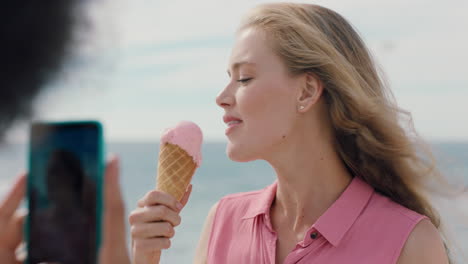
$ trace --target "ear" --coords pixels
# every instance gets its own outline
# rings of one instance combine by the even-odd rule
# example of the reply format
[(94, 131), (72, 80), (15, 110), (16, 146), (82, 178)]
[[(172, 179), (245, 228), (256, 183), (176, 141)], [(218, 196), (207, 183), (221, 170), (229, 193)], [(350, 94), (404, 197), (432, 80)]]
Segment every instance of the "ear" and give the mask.
[(303, 77), (303, 81), (298, 95), (297, 102), (298, 105), (297, 108), (299, 112), (307, 112), (311, 107), (317, 103), (321, 96), (323, 92), (323, 83), (316, 74), (312, 73), (306, 73)]

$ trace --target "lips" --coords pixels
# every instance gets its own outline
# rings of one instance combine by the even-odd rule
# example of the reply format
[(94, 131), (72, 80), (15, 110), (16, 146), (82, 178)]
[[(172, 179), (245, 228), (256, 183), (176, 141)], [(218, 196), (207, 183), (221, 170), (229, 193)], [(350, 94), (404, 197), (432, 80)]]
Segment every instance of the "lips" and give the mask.
[(239, 118), (232, 116), (225, 115), (223, 118), (223, 121), (229, 126), (231, 124), (238, 124), (242, 122), (243, 121)]
[(243, 121), (239, 118), (232, 116), (226, 115), (223, 117), (223, 121), (227, 124), (228, 128), (226, 130), (225, 134), (227, 135), (232, 132), (235, 128), (242, 124)]
[(228, 127), (238, 124), (239, 124), (243, 121), (233, 120), (235, 121), (231, 121), (226, 123), (228, 126)]

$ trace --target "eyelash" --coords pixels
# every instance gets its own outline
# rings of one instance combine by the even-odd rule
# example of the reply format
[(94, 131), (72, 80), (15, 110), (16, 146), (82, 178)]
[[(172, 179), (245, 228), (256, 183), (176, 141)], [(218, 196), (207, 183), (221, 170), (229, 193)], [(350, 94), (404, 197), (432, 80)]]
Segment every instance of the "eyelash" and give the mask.
[(254, 78), (246, 78), (244, 79), (236, 80), (239, 82), (243, 84), (245, 84)]

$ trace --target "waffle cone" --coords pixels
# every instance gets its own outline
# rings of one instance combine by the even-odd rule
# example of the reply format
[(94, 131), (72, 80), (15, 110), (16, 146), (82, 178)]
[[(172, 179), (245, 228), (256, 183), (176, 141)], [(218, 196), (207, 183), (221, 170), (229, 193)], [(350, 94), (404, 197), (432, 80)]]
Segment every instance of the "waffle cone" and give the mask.
[(185, 150), (174, 144), (166, 143), (160, 148), (158, 166), (157, 186), (157, 190), (170, 194), (180, 201), (185, 193), (188, 186), (189, 185), (196, 168), (196, 164), (193, 159)]

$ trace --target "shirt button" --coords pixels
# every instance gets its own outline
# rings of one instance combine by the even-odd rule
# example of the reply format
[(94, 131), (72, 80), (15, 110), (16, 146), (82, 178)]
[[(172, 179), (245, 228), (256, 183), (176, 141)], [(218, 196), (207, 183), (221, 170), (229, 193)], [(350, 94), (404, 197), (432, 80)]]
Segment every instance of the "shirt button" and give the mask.
[(310, 234), (311, 239), (316, 239), (318, 237), (318, 233), (316, 232), (314, 232)]

